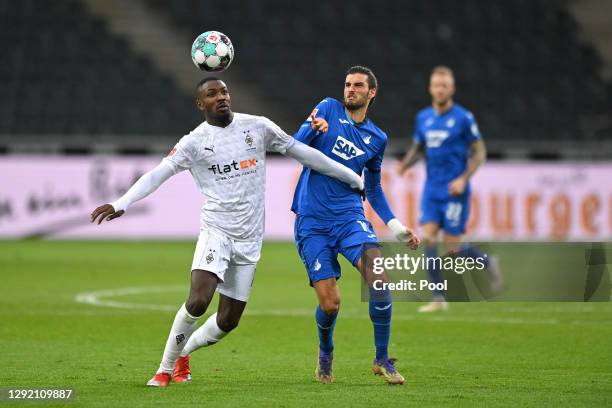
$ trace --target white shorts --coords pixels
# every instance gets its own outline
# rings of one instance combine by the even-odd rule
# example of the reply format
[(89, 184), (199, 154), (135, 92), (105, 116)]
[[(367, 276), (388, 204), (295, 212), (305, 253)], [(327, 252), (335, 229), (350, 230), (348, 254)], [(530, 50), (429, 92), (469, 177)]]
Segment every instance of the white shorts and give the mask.
[(219, 232), (203, 228), (200, 232), (195, 251), (191, 269), (205, 270), (215, 274), (220, 280), (216, 291), (228, 297), (242, 301), (247, 302), (249, 297), (254, 278), (257, 263), (260, 257), (262, 241), (236, 241)]

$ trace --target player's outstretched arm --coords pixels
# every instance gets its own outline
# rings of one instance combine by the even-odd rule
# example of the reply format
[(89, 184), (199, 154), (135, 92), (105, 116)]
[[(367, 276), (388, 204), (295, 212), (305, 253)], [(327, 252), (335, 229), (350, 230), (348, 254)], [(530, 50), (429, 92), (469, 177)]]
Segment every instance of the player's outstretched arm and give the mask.
[(94, 223), (97, 221), (98, 225), (105, 219), (110, 221), (123, 215), (125, 211), (131, 204), (144, 198), (156, 190), (162, 183), (175, 174), (175, 169), (169, 163), (164, 160), (156, 167), (152, 170), (146, 173), (121, 197), (117, 200), (109, 204), (105, 204), (96, 208), (91, 215), (91, 222)]
[(418, 248), (420, 241), (418, 237), (413, 231), (402, 224), (394, 215), (387, 200), (381, 184), (381, 175), (380, 170), (374, 170), (366, 168), (364, 173), (365, 177), (365, 190), (366, 196), (371, 205), (374, 210), (391, 230), (398, 241), (403, 242), (413, 250)]
[(423, 157), (424, 149), (423, 145), (419, 142), (415, 141), (400, 163), (398, 172), (401, 175), (419, 161)]
[(319, 151), (304, 144), (295, 139), (294, 142), (286, 151), (285, 155), (294, 158), (303, 165), (312, 169), (320, 173), (337, 179), (346, 183), (352, 188), (360, 191), (364, 189), (364, 183), (360, 176), (347, 167), (329, 158)]

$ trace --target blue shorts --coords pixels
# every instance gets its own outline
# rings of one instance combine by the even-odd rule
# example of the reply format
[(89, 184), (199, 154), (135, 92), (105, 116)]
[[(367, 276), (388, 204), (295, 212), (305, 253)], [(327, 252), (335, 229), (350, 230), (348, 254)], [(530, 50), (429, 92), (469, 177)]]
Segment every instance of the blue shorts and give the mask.
[(297, 215), (294, 231), (296, 244), (299, 255), (305, 266), (311, 283), (330, 278), (338, 279), (341, 275), (340, 265), (337, 259), (339, 253), (343, 255), (352, 265), (356, 266), (362, 254), (364, 246), (378, 246), (378, 239), (369, 221), (362, 216), (357, 215), (355, 219), (335, 221), (324, 220), (309, 216), (303, 216)]
[(438, 224), (443, 231), (449, 235), (461, 235), (465, 233), (470, 209), (470, 194), (462, 194), (464, 195), (441, 200), (424, 195), (421, 202), (420, 217), (419, 224), (432, 223)]

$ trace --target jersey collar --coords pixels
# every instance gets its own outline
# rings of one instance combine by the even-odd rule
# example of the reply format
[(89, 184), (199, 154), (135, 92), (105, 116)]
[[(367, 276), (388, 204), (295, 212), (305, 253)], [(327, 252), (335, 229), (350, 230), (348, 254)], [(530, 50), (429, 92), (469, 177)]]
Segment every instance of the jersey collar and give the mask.
[(368, 120), (368, 117), (366, 116), (363, 121), (358, 123), (353, 120), (350, 116), (346, 108), (345, 107), (344, 111), (346, 119), (350, 124), (355, 126), (360, 127), (366, 124)]
[(437, 117), (441, 117), (449, 113), (454, 110), (455, 107), (455, 103), (453, 102), (448, 110), (444, 111), (445, 112), (438, 113), (434, 107), (432, 105), (432, 110), (435, 116)]

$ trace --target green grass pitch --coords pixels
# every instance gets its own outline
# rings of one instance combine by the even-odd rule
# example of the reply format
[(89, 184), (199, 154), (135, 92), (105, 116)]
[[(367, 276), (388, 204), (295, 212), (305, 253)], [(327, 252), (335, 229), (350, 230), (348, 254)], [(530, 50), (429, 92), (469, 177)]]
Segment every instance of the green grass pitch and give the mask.
[[(172, 384), (164, 389), (149, 389), (144, 384), (156, 370), (174, 313), (185, 297), (194, 242), (96, 242), (0, 241), (0, 387), (74, 387), (77, 399), (68, 406), (121, 407), (157, 406), (180, 407), (218, 407), (241, 406), (257, 407), (514, 406), (612, 406), (612, 304), (606, 303), (454, 303), (446, 314), (417, 315), (418, 303), (395, 303), (390, 350), (407, 382), (404, 386), (390, 387), (371, 374), (373, 336), (366, 303), (360, 302), (358, 274), (344, 262), (341, 281), (342, 304), (335, 337), (335, 384), (323, 385), (314, 382), (317, 342), (314, 320), (315, 298), (292, 243), (265, 243), (251, 299), (239, 328), (217, 345), (197, 351), (192, 358), (192, 384)], [(111, 307), (75, 302), (79, 294), (86, 299), (113, 303)], [(511, 267), (519, 260), (507, 259), (504, 266)], [(25, 406), (4, 402), (0, 406)]]

